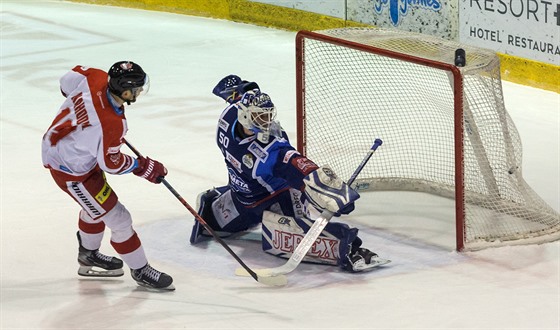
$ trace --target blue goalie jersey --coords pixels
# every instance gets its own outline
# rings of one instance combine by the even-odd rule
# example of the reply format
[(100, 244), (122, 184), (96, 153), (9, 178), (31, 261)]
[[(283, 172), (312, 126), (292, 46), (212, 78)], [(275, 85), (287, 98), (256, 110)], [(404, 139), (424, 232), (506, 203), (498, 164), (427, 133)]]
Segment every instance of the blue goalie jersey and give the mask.
[(242, 128), (238, 121), (238, 108), (236, 104), (232, 104), (224, 110), (220, 117), (217, 132), (217, 143), (224, 157), (229, 177), (229, 185), (234, 192), (239, 202), (247, 207), (251, 207), (277, 193), (290, 188), (302, 189), (304, 185), (303, 178), (312, 171), (318, 168), (316, 164), (305, 157), (301, 156), (290, 143), (286, 134), (283, 130), (275, 136), (271, 135), (268, 144), (257, 140), (256, 135), (245, 136)]

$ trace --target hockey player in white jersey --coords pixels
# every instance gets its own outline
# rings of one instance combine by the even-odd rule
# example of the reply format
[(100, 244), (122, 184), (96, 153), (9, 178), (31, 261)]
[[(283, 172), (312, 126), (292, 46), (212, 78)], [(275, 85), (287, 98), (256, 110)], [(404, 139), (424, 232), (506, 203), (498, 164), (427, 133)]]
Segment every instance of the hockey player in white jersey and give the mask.
[[(212, 92), (230, 103), (219, 118), (216, 141), (224, 157), (229, 177), (228, 185), (211, 189), (200, 194), (197, 203), (199, 215), (220, 235), (225, 237), (248, 230), (262, 223), (262, 247), (265, 252), (278, 256), (288, 258), (320, 213), (325, 209), (338, 214), (349, 214), (354, 208), (354, 202), (360, 195), (338, 178), (328, 166), (319, 167), (314, 162), (298, 153), (291, 145), (285, 132), (275, 119), (276, 109), (270, 97), (260, 91), (256, 83), (244, 81), (239, 76), (231, 75), (222, 79)], [(336, 265), (347, 271), (358, 272), (372, 268), (388, 261), (362, 246), (362, 242), (358, 235), (358, 229), (334, 221), (327, 224), (326, 228), (307, 254), (304, 261)], [(199, 222), (195, 220), (190, 240), (191, 244), (196, 244), (206, 237), (210, 237)]]
[[(78, 274), (84, 276), (123, 276), (123, 260), (131, 270), (132, 277), (140, 285), (161, 290), (174, 290), (172, 277), (150, 266), (139, 238), (132, 226), (131, 216), (107, 182), (105, 173), (118, 175), (132, 173), (154, 183), (160, 183), (167, 173), (167, 169), (159, 162), (148, 157), (140, 157), (136, 159), (120, 151), (127, 129), (124, 103), (131, 104), (141, 95), (147, 93), (149, 86), (148, 76), (138, 64), (128, 61), (120, 61), (111, 66), (108, 73), (99, 69), (77, 66), (60, 78), (60, 90), (66, 98), (54, 120), (43, 137), (42, 146), (42, 158), (44, 166), (49, 169), (54, 180), (61, 189), (72, 197), (81, 207), (79, 215), (77, 236), (79, 244), (78, 258), (79, 266)], [(99, 251), (106, 226), (111, 230), (111, 244), (122, 259), (105, 255)]]

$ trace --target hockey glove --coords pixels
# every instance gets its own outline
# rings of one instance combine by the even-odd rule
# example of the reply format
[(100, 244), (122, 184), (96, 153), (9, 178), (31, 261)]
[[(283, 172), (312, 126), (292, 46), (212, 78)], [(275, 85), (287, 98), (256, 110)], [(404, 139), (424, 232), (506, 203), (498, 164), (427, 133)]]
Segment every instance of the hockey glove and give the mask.
[(348, 214), (354, 210), (354, 202), (360, 197), (358, 193), (341, 180), (328, 166), (324, 166), (312, 172), (304, 178), (305, 187), (304, 192), (307, 199), (320, 211), (327, 210), (337, 215), (344, 214)]
[(217, 85), (213, 88), (212, 93), (217, 96), (218, 96), (226, 101), (231, 104), (237, 102), (245, 92), (255, 89), (259, 89), (258, 83), (254, 82), (250, 82), (242, 79), (236, 75), (228, 75), (220, 80)]
[(137, 159), (138, 163), (138, 167), (133, 171), (134, 174), (147, 180), (153, 183), (161, 183), (161, 182), (167, 174), (168, 172), (164, 165), (159, 162), (148, 157), (141, 157)]

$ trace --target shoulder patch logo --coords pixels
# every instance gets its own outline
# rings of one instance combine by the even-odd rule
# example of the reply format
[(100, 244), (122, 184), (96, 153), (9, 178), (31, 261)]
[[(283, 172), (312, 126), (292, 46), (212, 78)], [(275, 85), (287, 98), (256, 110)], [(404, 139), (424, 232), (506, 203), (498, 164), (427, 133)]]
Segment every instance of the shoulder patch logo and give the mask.
[(307, 175), (318, 168), (318, 167), (315, 163), (308, 159), (307, 158), (298, 156), (299, 157), (293, 157), (291, 161), (292, 165), (298, 169), (299, 171), (305, 175)]
[(295, 150), (291, 150), (285, 153), (283, 160), (283, 163), (288, 163), (290, 158), (295, 154), (299, 155), (299, 152)]
[(229, 123), (223, 119), (220, 119), (218, 124), (219, 128), (227, 132), (227, 131), (229, 127)]
[(233, 156), (228, 152), (226, 150), (226, 158), (227, 162), (239, 172), (242, 172), (241, 165), (241, 163)]
[(242, 158), (242, 163), (249, 168), (253, 168), (254, 164), (253, 154), (245, 154)]
[(265, 161), (268, 155), (267, 151), (258, 145), (258, 143), (254, 142), (248, 147), (248, 150), (258, 158), (264, 161)]
[(120, 151), (120, 144), (119, 146), (109, 147), (107, 150), (107, 154), (118, 154)]

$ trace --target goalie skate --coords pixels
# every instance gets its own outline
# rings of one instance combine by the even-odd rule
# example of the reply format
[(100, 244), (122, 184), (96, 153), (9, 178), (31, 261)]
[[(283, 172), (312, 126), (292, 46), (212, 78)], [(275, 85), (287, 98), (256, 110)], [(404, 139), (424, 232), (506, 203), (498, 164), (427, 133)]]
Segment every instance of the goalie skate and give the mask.
[(381, 258), (377, 256), (377, 257), (372, 258), (371, 262), (368, 264), (362, 261), (357, 263), (353, 265), (353, 272), (361, 272), (369, 270), (373, 268), (387, 264), (391, 262), (391, 260), (387, 259)]
[(387, 264), (391, 262), (391, 260), (385, 259), (380, 257), (375, 253), (367, 249), (363, 248), (359, 248), (350, 256), (348, 256), (349, 261), (350, 261), (346, 269), (351, 272), (361, 272), (369, 270), (373, 268)]

